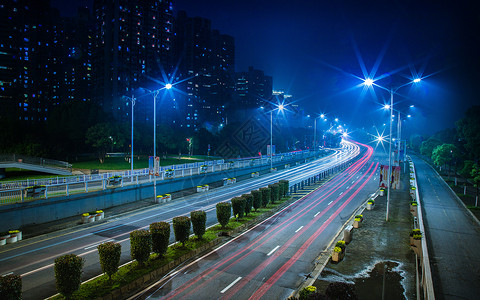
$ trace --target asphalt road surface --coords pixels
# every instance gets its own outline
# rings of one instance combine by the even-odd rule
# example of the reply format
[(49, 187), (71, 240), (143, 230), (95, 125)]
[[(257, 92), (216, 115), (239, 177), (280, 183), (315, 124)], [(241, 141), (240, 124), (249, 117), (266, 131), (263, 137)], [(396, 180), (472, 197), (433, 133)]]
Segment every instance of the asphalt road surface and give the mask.
[(320, 188), (301, 198), (273, 216), (202, 257), (166, 276), (144, 291), (132, 297), (133, 299), (286, 299), (314, 268), (313, 263), (317, 257), (331, 242), (341, 227), (378, 187), (378, 163), (371, 160), (373, 148), (363, 145), (367, 150), (359, 160)]
[[(107, 241), (114, 241), (122, 244), (121, 265), (130, 261), (130, 250), (129, 233), (134, 230), (147, 228), (153, 222), (165, 221), (170, 222), (174, 216), (187, 215), (194, 210), (205, 210), (207, 214), (207, 226), (215, 225), (216, 221), (215, 204), (221, 201), (228, 201), (233, 197), (246, 193), (282, 179), (293, 181), (313, 176), (348, 160), (358, 154), (359, 146), (349, 142), (345, 142), (342, 148), (332, 155), (297, 167), (251, 179), (239, 182), (237, 184), (212, 190), (207, 193), (198, 194), (123, 216), (124, 217), (109, 219), (97, 225), (89, 226), (81, 226), (22, 241), (15, 246), (0, 252), (0, 274), (16, 273), (22, 275), (23, 291), (23, 298), (27, 300), (32, 299), (43, 299), (56, 294), (53, 266), (53, 262), (56, 257), (66, 254), (74, 253), (85, 259), (82, 281), (85, 281), (102, 273), (98, 259), (97, 246)], [(175, 241), (171, 236), (171, 242)]]
[(412, 156), (417, 172), (417, 179), (420, 196), (422, 203), (422, 210), (425, 229), (435, 295), (435, 299), (480, 299), (480, 257), (479, 253), (480, 247), (480, 226), (478, 222), (459, 201), (443, 180), (431, 167), (418, 157)]

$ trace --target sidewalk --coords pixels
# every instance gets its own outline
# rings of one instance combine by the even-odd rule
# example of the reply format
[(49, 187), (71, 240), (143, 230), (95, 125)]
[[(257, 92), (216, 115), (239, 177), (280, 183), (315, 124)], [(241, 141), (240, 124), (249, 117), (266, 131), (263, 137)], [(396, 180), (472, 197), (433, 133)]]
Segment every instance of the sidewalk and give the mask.
[[(376, 197), (374, 210), (365, 210), (361, 213), (364, 218), (360, 228), (354, 228), (352, 241), (347, 245), (344, 259), (337, 264), (329, 260), (330, 252), (320, 257), (324, 261), (316, 261), (320, 265), (326, 264), (320, 275), (313, 284), (319, 293), (324, 293), (330, 282), (341, 282), (354, 283), (357, 294), (359, 299), (416, 299), (415, 256), (409, 245), (409, 234), (412, 228), (413, 218), (409, 210), (410, 197), (408, 189), (409, 185), (408, 176), (402, 174), (401, 190), (391, 190), (391, 197), (389, 205), (389, 221), (385, 222), (386, 212), (386, 190), (385, 195)], [(337, 239), (343, 239), (343, 232)]]

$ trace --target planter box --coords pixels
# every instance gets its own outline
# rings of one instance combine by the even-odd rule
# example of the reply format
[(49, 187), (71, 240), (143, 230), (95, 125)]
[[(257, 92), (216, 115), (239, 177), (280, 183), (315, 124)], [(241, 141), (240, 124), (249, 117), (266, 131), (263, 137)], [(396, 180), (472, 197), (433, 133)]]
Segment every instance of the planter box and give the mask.
[(83, 224), (88, 223), (89, 216), (83, 216), (82, 214), (81, 219), (81, 221)]
[(88, 218), (88, 223), (93, 223), (95, 220), (95, 215), (89, 215)]
[(197, 193), (203, 192), (204, 190), (202, 186), (197, 186)]
[(42, 186), (40, 187), (27, 187), (24, 191), (24, 196), (26, 197), (33, 198), (37, 198), (45, 195), (46, 186)]
[(385, 192), (385, 190), (381, 189), (380, 188), (379, 194), (380, 196), (384, 196)]
[(6, 245), (6, 238), (2, 237), (0, 237), (0, 247), (2, 245)]
[(361, 222), (363, 221), (355, 221), (354, 219), (353, 226), (355, 228), (360, 228), (361, 226)]
[(367, 203), (367, 210), (372, 210), (374, 206), (374, 204)]
[(111, 186), (115, 186), (121, 184), (122, 181), (122, 177), (111, 177), (107, 179), (107, 185)]
[(336, 262), (340, 262), (339, 261), (343, 260), (343, 259), (345, 255), (345, 251), (341, 252), (337, 252), (333, 251), (332, 256), (332, 261)]
[(18, 240), (16, 235), (11, 235), (10, 237), (6, 239), (6, 244), (11, 244), (17, 242), (17, 240)]

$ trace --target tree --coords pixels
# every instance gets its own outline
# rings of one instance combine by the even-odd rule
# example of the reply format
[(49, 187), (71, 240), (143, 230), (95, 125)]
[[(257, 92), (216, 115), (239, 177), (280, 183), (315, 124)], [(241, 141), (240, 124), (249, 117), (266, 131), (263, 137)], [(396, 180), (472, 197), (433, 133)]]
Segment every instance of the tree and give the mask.
[(206, 228), (206, 222), (207, 216), (205, 211), (192, 211), (191, 214), (191, 220), (193, 227), (193, 231), (195, 235), (196, 235), (198, 239), (202, 239), (203, 235), (205, 234)]
[(235, 197), (231, 199), (231, 201), (233, 210), (233, 214), (236, 218), (237, 216), (237, 220), (243, 218), (245, 211), (246, 202), (245, 198), (241, 197)]
[(471, 172), (471, 176), (474, 183), (474, 185), (476, 189), (476, 200), (475, 205), (477, 208), (478, 204), (478, 196), (480, 181), (480, 167), (478, 164), (474, 164)]
[(106, 154), (109, 148), (113, 146), (112, 131), (112, 126), (107, 123), (100, 123), (88, 128), (86, 135), (86, 143), (90, 145), (97, 150), (97, 152), (100, 163), (104, 163)]
[(56, 285), (57, 291), (68, 299), (69, 299), (74, 292), (80, 287), (81, 281), (82, 270), (84, 263), (84, 259), (74, 254), (67, 254), (59, 257), (55, 259), (54, 266), (55, 277), (56, 281)]
[(146, 230), (135, 230), (130, 233), (131, 255), (132, 259), (136, 259), (141, 267), (149, 258), (152, 247), (152, 242), (151, 235), (150, 231)]
[(22, 279), (20, 275), (12, 274), (7, 274), (9, 275), (0, 276), (0, 299), (11, 300), (23, 299), (22, 298)]
[(245, 194), (241, 196), (245, 199), (245, 214), (247, 217), (249, 212), (250, 213), (252, 208), (253, 202), (253, 196), (250, 192), (250, 194)]
[(477, 161), (480, 159), (480, 117), (479, 119), (480, 111), (480, 106), (476, 105), (478, 106), (473, 106), (468, 109), (465, 114), (465, 117), (456, 122), (458, 135), (460, 139), (464, 144), (465, 148), (468, 153), (468, 158)]
[(432, 155), (432, 159), (435, 165), (440, 166), (446, 166), (448, 163), (451, 171), (451, 166), (454, 160), (459, 156), (458, 149), (452, 144), (444, 144), (439, 146), (438, 146), (433, 150)]
[(231, 215), (231, 204), (227, 202), (220, 202), (216, 204), (216, 209), (217, 219), (218, 221), (222, 227), (223, 229), (227, 225), (230, 219)]
[(121, 250), (121, 244), (113, 242), (107, 242), (101, 244), (96, 248), (98, 248), (100, 264), (101, 264), (102, 271), (108, 275), (110, 280), (112, 275), (116, 273), (118, 270), (120, 260)]
[(438, 146), (442, 144), (442, 142), (438, 140), (433, 138), (430, 138), (426, 141), (422, 142), (420, 149), (421, 154), (431, 158), (433, 150)]
[(174, 233), (176, 241), (178, 241), (185, 245), (185, 243), (188, 239), (190, 232), (191, 223), (189, 218), (185, 216), (181, 216), (177, 217), (173, 217), (173, 225)]
[(255, 210), (255, 212), (261, 207), (262, 203), (262, 192), (258, 190), (253, 190), (251, 193), (253, 197), (253, 207)]
[(169, 243), (170, 233), (170, 224), (166, 222), (157, 222), (150, 224), (149, 228), (152, 236), (152, 251), (162, 256), (167, 252)]

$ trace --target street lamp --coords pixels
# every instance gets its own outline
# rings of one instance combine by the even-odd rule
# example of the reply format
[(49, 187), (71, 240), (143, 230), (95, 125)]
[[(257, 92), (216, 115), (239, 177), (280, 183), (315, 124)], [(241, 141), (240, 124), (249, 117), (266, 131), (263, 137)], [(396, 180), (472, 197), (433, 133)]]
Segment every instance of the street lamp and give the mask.
[(416, 78), (412, 81), (406, 83), (397, 87), (388, 89), (374, 83), (374, 79), (368, 78), (364, 80), (364, 84), (369, 87), (374, 85), (389, 92), (390, 94), (390, 104), (385, 106), (385, 108), (390, 109), (390, 135), (389, 140), (390, 138), (389, 149), (389, 159), (387, 185), (387, 196), (386, 219), (388, 223), (389, 210), (390, 192), (391, 187), (392, 169), (392, 139), (392, 120), (394, 100), (394, 94), (401, 88), (405, 86), (409, 85), (413, 83), (419, 83), (421, 80), (421, 78)]
[[(168, 83), (165, 86), (159, 89), (152, 91), (145, 89), (146, 90), (153, 94), (153, 100), (154, 108), (153, 106), (154, 124), (153, 145), (153, 155), (154, 161), (156, 158), (156, 107), (157, 97), (161, 90), (166, 89), (168, 90), (172, 88), (172, 84)], [(157, 197), (156, 184), (156, 174), (154, 174), (154, 200), (155, 202)]]
[(127, 99), (131, 101), (131, 182), (133, 182), (133, 158), (134, 148), (133, 144), (134, 126), (134, 107), (136, 100), (134, 95), (132, 93), (132, 97), (129, 97), (123, 96)]
[(273, 167), (273, 111), (276, 110), (283, 111), (284, 107), (284, 105), (283, 104), (279, 104), (277, 107), (277, 108), (270, 110), (270, 171), (272, 171)]

